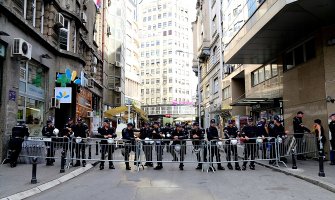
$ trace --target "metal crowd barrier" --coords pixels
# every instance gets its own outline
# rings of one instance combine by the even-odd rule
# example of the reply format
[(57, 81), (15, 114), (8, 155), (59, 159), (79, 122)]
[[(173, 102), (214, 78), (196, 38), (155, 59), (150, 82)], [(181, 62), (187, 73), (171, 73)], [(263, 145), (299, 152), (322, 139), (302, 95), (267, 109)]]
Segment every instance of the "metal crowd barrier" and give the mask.
[(188, 139), (180, 141), (175, 141), (167, 139), (156, 140), (150, 139), (130, 141), (120, 139), (90, 138), (68, 138), (56, 137), (52, 138), (38, 137), (29, 137), (23, 142), (20, 156), (20, 160), (26, 163), (31, 163), (33, 158), (37, 158), (37, 163), (43, 163), (48, 159), (54, 162), (59, 162), (64, 158), (62, 163), (68, 168), (79, 162), (80, 164), (88, 162), (103, 162), (108, 165), (112, 165), (117, 162), (135, 164), (137, 170), (144, 169), (144, 166), (151, 166), (159, 164), (176, 164), (182, 165), (189, 163), (201, 166), (203, 171), (213, 170), (215, 165), (221, 165), (231, 163), (231, 165), (242, 165), (247, 162), (264, 161), (273, 161), (278, 167), (278, 163), (284, 163), (283, 159), (293, 155), (306, 155), (310, 154), (317, 155), (317, 148), (315, 136), (312, 134), (304, 134), (303, 137), (294, 137), (294, 135), (288, 135), (282, 138), (251, 138), (247, 141), (240, 139), (224, 139), (208, 141), (206, 140), (194, 140)]

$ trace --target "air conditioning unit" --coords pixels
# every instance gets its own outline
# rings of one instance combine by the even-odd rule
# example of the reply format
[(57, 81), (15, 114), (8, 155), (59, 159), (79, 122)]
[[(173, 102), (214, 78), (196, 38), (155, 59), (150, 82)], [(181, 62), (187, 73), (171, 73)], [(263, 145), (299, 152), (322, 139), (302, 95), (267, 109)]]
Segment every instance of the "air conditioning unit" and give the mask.
[(97, 58), (98, 57), (93, 56), (92, 65), (96, 66), (98, 61)]
[(12, 55), (15, 56), (19, 56), (26, 59), (30, 60), (31, 58), (32, 49), (32, 45), (27, 42), (21, 38), (14, 38), (13, 42), (12, 51)]
[(60, 13), (59, 12), (56, 16), (55, 25), (56, 26), (59, 28), (65, 27), (64, 26), (64, 16)]
[(94, 79), (93, 78), (89, 78), (87, 84), (88, 89), (89, 88), (93, 88), (94, 86)]
[(122, 92), (122, 88), (120, 87), (116, 87), (113, 89), (117, 92)]
[(231, 66), (229, 65), (225, 65), (223, 69), (224, 74), (230, 74), (231, 72)]
[(87, 15), (83, 12), (82, 11), (81, 16), (82, 23), (86, 23), (87, 21)]
[(50, 109), (53, 108), (60, 108), (60, 102), (57, 98), (53, 97), (52, 97), (50, 101), (49, 107)]
[(88, 111), (87, 114), (88, 119), (89, 118), (93, 118), (94, 117), (94, 113), (92, 111)]
[(115, 66), (120, 67), (122, 67), (120, 62), (116, 61), (115, 62)]

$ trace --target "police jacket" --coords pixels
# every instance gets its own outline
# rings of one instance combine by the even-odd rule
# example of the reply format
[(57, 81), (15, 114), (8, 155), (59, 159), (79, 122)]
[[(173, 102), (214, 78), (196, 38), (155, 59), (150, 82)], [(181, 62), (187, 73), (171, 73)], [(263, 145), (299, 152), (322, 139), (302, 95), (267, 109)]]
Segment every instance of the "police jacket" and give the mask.
[(331, 121), (329, 124), (329, 129), (331, 133), (331, 140), (334, 141), (335, 141), (335, 121)]
[(268, 137), (268, 134), (265, 127), (265, 123), (259, 122), (257, 125), (257, 136), (261, 136)]
[(224, 138), (226, 139), (235, 138), (239, 136), (239, 131), (237, 127), (235, 126), (229, 127), (231, 126), (226, 126), (223, 131), (224, 131)]
[[(179, 131), (175, 130), (172, 133), (173, 145), (178, 144), (186, 144), (186, 141), (181, 141), (188, 138), (187, 133), (187, 132), (183, 130)], [(175, 135), (176, 136), (178, 137), (178, 140), (174, 140)]]
[(45, 137), (50, 137), (48, 138), (55, 136), (53, 132), (55, 128), (52, 124), (52, 126), (49, 126), (47, 125), (43, 127), (42, 131), (42, 135)]
[[(242, 137), (248, 136), (246, 137), (250, 138), (254, 138), (257, 137), (257, 127), (254, 125), (245, 125), (242, 129), (242, 135), (241, 133)], [(249, 139), (248, 141), (245, 141), (245, 143), (253, 143), (257, 140), (253, 139)]]
[[(191, 139), (196, 140), (201, 140), (205, 139), (205, 130), (200, 128), (196, 128), (198, 129), (191, 129), (190, 133), (191, 137)], [(194, 135), (196, 135), (200, 138), (196, 138), (198, 139), (193, 138)]]
[(306, 132), (310, 132), (310, 131), (307, 127), (303, 126), (302, 119), (303, 118), (298, 117), (294, 117), (293, 120), (293, 128), (295, 135), (295, 137), (303, 137), (303, 134), (302, 133)]
[(285, 135), (285, 129), (283, 125), (281, 124), (278, 125), (274, 124), (273, 129), (271, 133), (273, 133), (269, 136), (272, 137), (279, 137), (277, 136), (281, 137)]
[[(75, 129), (75, 125), (73, 124), (65, 124), (64, 128), (62, 129), (64, 130), (59, 133), (59, 137), (63, 137), (65, 136), (70, 137), (73, 133)], [(69, 129), (70, 127), (71, 131)]]
[[(172, 131), (173, 133), (173, 128), (171, 127), (164, 127), (162, 130), (162, 132), (165, 136), (166, 139), (171, 139)], [(170, 134), (170, 137), (168, 137), (168, 134)]]
[(88, 128), (87, 124), (83, 123), (81, 124), (77, 124), (74, 128), (76, 129), (72, 131), (74, 131), (74, 136), (77, 137), (86, 138), (88, 133)]
[(152, 138), (155, 139), (162, 139), (161, 134), (160, 136), (161, 130), (160, 128), (153, 128), (152, 131)]
[(25, 136), (27, 137), (29, 136), (29, 132), (27, 127), (24, 125), (16, 125), (18, 126), (14, 126), (12, 129), (12, 138), (18, 138), (16, 137), (24, 138)]
[(218, 130), (216, 127), (211, 126), (206, 130), (207, 132), (207, 138), (209, 141), (212, 140), (219, 139), (219, 135)]
[(124, 128), (122, 131), (122, 139), (126, 140), (125, 142), (129, 143), (130, 142), (134, 142), (135, 140), (134, 130), (132, 129)]
[[(104, 138), (104, 136), (110, 135), (113, 137), (111, 138), (116, 138), (117, 136), (117, 134), (116, 134), (114, 129), (111, 127), (107, 128), (103, 127), (99, 127), (98, 130), (99, 135), (95, 136), (99, 138)], [(102, 140), (101, 142), (102, 144), (106, 144), (107, 142), (107, 140)]]
[(152, 139), (152, 130), (150, 128), (146, 128), (144, 127), (140, 129), (140, 134), (139, 138), (143, 140), (143, 139), (147, 138)]

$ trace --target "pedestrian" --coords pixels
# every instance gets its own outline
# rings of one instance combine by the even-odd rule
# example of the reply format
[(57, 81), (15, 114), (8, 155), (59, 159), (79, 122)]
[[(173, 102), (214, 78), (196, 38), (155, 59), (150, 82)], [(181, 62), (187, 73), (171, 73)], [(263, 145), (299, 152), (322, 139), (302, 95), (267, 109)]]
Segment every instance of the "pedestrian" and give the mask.
[(330, 137), (330, 142), (331, 146), (330, 157), (331, 161), (330, 165), (335, 165), (335, 113), (334, 113), (330, 115), (331, 122), (329, 123)]
[(100, 134), (96, 136), (99, 138), (105, 138), (100, 142), (101, 146), (101, 155), (100, 170), (104, 170), (104, 166), (105, 154), (108, 153), (109, 167), (109, 169), (115, 169), (112, 159), (113, 159), (113, 154), (115, 149), (115, 145), (114, 144), (110, 144), (108, 143), (108, 139), (115, 139), (117, 136), (114, 129), (110, 125), (110, 121), (107, 119), (105, 119), (103, 123), (103, 126), (98, 128), (98, 133)]
[[(86, 146), (85, 142), (83, 139), (83, 138), (87, 138), (89, 135), (89, 129), (87, 124), (80, 118), (77, 119), (77, 124), (75, 125), (74, 136), (78, 141), (77, 140), (75, 146), (76, 158), (76, 164), (73, 166), (77, 167), (80, 166), (80, 159), (82, 162), (82, 166), (85, 167), (86, 165), (86, 151), (85, 153)], [(80, 157), (80, 153), (81, 155), (81, 160)]]
[[(220, 140), (218, 130), (216, 126), (216, 122), (215, 119), (211, 119), (213, 120), (210, 120), (210, 124), (209, 128), (206, 129), (207, 134), (207, 138), (210, 143), (210, 161), (212, 164), (214, 160), (213, 159), (215, 154), (218, 170), (225, 170), (225, 169), (221, 164), (220, 151), (218, 147), (217, 148), (217, 144)], [(211, 166), (215, 172), (215, 170), (213, 164)]]
[(24, 122), (18, 122), (17, 125), (12, 128), (12, 133), (11, 138), (9, 142), (9, 153), (10, 151), (9, 157), (10, 167), (13, 168), (17, 166), (17, 160), (21, 152), (22, 148), (22, 144), (24, 140), (24, 137), (29, 137), (29, 132), (27, 127)]
[(132, 150), (133, 151), (135, 152), (135, 157), (134, 164), (137, 165), (136, 159), (137, 157), (135, 147), (135, 137), (133, 128), (133, 124), (132, 123), (128, 123), (126, 129), (125, 127), (122, 131), (122, 139), (124, 140), (125, 146), (125, 155), (124, 153), (125, 158), (126, 170), (131, 170), (131, 168), (129, 162), (129, 156)]
[(241, 170), (241, 169), (238, 162), (238, 158), (237, 145), (232, 143), (231, 141), (233, 140), (237, 141), (238, 138), (240, 134), (240, 132), (236, 126), (234, 125), (234, 121), (232, 120), (228, 120), (228, 124), (224, 129), (224, 137), (226, 140), (226, 142), (225, 151), (227, 155), (226, 160), (227, 158), (228, 163), (227, 165), (228, 169), (233, 170), (233, 167), (231, 163), (231, 155), (233, 155), (235, 164), (235, 170)]
[(303, 154), (304, 153), (305, 145), (303, 138), (304, 137), (304, 133), (310, 133), (310, 129), (309, 129), (303, 125), (302, 118), (304, 117), (304, 113), (302, 111), (298, 111), (296, 115), (293, 119), (293, 124), (294, 136), (296, 140), (297, 148), (296, 146), (297, 160), (305, 160), (305, 158)]
[(142, 141), (143, 139), (143, 149), (145, 156), (146, 162), (144, 166), (153, 167), (152, 156), (153, 147), (152, 144), (153, 140), (152, 139), (152, 131), (148, 122), (144, 123), (144, 125), (145, 126), (140, 129), (140, 133), (139, 137)]
[(255, 170), (255, 164), (254, 164), (256, 149), (256, 141), (255, 137), (257, 136), (257, 128), (254, 124), (253, 119), (252, 117), (248, 117), (248, 123), (242, 128), (241, 132), (242, 142), (243, 140), (245, 144), (244, 153), (244, 160), (242, 168), (243, 171), (246, 170), (246, 166), (248, 162), (249, 156), (250, 158), (250, 163), (249, 167), (251, 170)]
[(176, 128), (172, 133), (172, 146), (171, 153), (173, 157), (173, 161), (178, 161), (177, 154), (178, 153), (180, 157), (180, 161), (179, 168), (181, 170), (183, 170), (184, 165), (183, 163), (186, 150), (186, 143), (185, 139), (189, 138), (188, 137), (186, 131), (185, 132), (180, 124), (178, 124), (177, 123)]
[(190, 132), (190, 136), (192, 140), (193, 147), (197, 157), (198, 165), (196, 168), (198, 170), (202, 169), (201, 152), (202, 149), (203, 153), (203, 162), (207, 162), (207, 147), (204, 140), (205, 138), (205, 130), (200, 128), (198, 123), (196, 121), (194, 124), (193, 122), (193, 127)]
[(48, 121), (47, 119), (47, 124), (43, 127), (42, 132), (42, 136), (46, 137), (51, 139), (51, 141), (44, 142), (47, 149), (47, 153), (46, 164), (48, 166), (52, 166), (55, 161), (54, 156), (55, 152), (54, 151), (54, 144), (55, 140), (51, 137), (57, 136), (54, 133), (55, 127), (52, 122), (53, 121), (49, 119)]
[(156, 152), (157, 156), (157, 166), (153, 169), (156, 170), (161, 170), (163, 168), (162, 159), (163, 149), (163, 145), (164, 145), (162, 141), (161, 141), (164, 137), (164, 135), (159, 127), (159, 123), (158, 122), (154, 122), (152, 132), (152, 136), (155, 141)]
[(326, 140), (324, 128), (323, 129), (322, 123), (320, 119), (315, 119), (314, 122), (314, 131), (316, 138), (317, 146), (319, 153), (320, 156), (324, 157), (324, 147)]

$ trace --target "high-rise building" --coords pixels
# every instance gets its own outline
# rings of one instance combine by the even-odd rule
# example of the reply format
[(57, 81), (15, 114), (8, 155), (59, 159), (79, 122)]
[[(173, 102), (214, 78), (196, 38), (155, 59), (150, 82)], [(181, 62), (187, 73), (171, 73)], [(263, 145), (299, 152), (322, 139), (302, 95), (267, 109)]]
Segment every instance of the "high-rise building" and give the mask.
[(184, 1), (170, 0), (158, 0), (154, 1), (145, 1), (139, 5), (139, 19), (141, 26), (140, 34), (141, 42), (141, 74), (143, 86), (141, 90), (142, 102), (142, 107), (148, 114), (149, 118), (157, 120), (163, 117), (170, 117), (184, 119), (192, 119), (195, 115), (195, 109), (193, 100), (196, 80), (192, 71), (192, 34), (189, 9), (188, 5), (183, 5)]
[(126, 20), (125, 31), (126, 35), (125, 42), (125, 104), (129, 105), (133, 105), (137, 107), (141, 107), (141, 98), (140, 91), (141, 87), (140, 72), (140, 58), (139, 47), (140, 43), (139, 38), (139, 27), (137, 21), (137, 0), (126, 0)]

